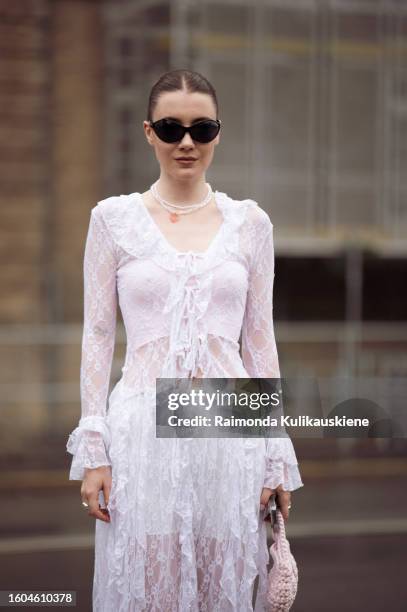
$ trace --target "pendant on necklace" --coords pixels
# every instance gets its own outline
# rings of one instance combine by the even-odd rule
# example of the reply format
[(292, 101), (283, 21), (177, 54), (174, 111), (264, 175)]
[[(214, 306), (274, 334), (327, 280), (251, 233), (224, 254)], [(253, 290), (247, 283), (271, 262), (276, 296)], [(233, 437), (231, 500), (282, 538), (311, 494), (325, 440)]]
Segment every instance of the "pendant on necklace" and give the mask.
[(169, 216), (172, 223), (175, 223), (179, 221), (179, 215), (177, 213), (171, 212)]

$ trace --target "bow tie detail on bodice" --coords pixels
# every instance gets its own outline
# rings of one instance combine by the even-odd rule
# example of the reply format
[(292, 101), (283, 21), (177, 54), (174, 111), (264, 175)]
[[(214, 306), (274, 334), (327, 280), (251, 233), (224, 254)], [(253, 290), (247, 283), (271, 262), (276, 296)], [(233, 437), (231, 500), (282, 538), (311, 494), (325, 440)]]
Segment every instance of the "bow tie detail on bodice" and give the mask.
[(177, 253), (177, 264), (175, 274), (168, 298), (164, 308), (164, 314), (171, 316), (170, 343), (168, 356), (163, 371), (163, 377), (195, 377), (201, 365), (201, 374), (205, 366), (205, 359), (208, 355), (207, 338), (204, 318), (210, 298), (212, 274), (209, 270), (204, 273), (199, 271), (199, 259), (203, 255), (190, 251)]

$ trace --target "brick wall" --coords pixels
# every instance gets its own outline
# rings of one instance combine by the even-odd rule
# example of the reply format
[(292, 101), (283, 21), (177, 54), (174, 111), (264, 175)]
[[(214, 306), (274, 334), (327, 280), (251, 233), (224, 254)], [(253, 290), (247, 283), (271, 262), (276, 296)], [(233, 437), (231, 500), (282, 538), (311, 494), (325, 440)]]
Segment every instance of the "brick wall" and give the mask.
[(49, 178), (49, 164), (48, 145), (49, 133), (46, 117), (49, 103), (48, 30), (48, 4), (44, 2), (20, 2), (16, 4), (1, 0), (0, 7), (0, 223), (1, 281), (0, 318), (2, 322), (24, 322), (45, 320), (47, 310), (44, 303), (45, 276), (42, 267), (44, 256), (43, 231), (46, 213), (46, 196)]
[[(79, 369), (80, 343), (58, 342), (55, 335), (49, 342), (31, 334), (30, 324), (81, 322), (83, 305), (82, 261), (90, 210), (101, 196), (103, 103), (101, 8), (99, 2), (84, 1), (20, 0), (16, 3), (0, 0), (0, 251), (2, 264), (0, 268), (0, 355), (2, 395), (2, 418), (0, 440), (3, 448), (23, 449), (27, 439), (35, 443), (36, 438), (61, 420), (60, 414), (78, 413), (78, 404), (55, 402), (46, 383), (77, 382), (79, 395)], [(17, 324), (28, 325), (22, 336), (11, 333)]]

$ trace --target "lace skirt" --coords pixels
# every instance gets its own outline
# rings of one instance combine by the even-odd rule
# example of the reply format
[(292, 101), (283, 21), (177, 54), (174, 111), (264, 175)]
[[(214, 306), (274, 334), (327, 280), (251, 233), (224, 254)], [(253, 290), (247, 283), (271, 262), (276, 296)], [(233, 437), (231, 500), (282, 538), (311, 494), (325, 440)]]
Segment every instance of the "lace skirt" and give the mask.
[(255, 611), (262, 612), (268, 559), (266, 523), (262, 520), (259, 507), (265, 466), (265, 439), (179, 438), (155, 438), (155, 395), (151, 392), (138, 392), (127, 389), (119, 382), (110, 395), (107, 420), (111, 433), (110, 458), (112, 465), (112, 486), (107, 506), (111, 517), (110, 523), (95, 520), (95, 567), (93, 589), (93, 612), (245, 612), (253, 610), (252, 602), (255, 577), (260, 574)]

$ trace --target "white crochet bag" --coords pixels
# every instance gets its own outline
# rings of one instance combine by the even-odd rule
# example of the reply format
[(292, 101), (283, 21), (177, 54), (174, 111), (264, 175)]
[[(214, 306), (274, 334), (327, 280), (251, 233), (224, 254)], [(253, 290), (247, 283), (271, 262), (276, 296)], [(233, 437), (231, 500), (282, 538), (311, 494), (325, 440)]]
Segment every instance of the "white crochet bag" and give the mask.
[(291, 609), (297, 593), (298, 583), (298, 570), (296, 562), (290, 550), (290, 545), (286, 537), (284, 519), (278, 507), (275, 512), (275, 522), (272, 526), (272, 530), (274, 542), (270, 547), (269, 551), (273, 560), (273, 565), (268, 576), (268, 586), (266, 598), (268, 606), (268, 612), (287, 612)]

